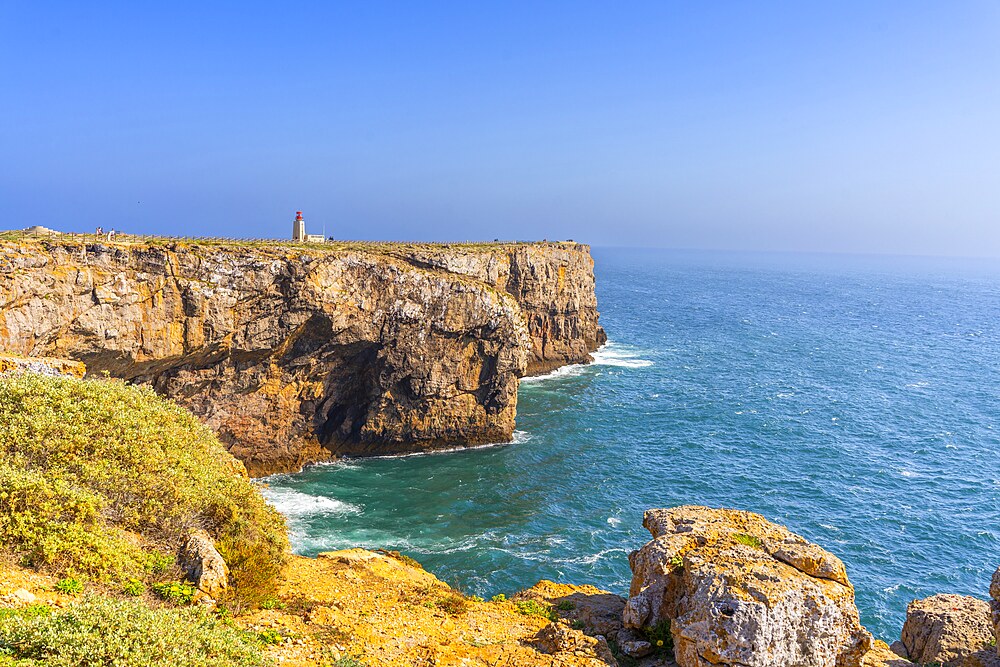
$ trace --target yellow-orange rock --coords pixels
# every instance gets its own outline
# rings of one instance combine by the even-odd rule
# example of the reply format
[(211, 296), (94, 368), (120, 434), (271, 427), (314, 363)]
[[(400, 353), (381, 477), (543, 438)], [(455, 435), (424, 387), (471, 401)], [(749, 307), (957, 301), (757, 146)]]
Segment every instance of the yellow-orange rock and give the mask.
[(565, 622), (553, 623), (546, 617), (521, 613), (514, 602), (488, 602), (463, 596), (426, 571), (403, 559), (358, 549), (324, 553), (316, 558), (293, 557), (286, 567), (278, 596), (284, 608), (262, 610), (236, 620), (245, 628), (257, 631), (268, 628), (301, 638), (301, 643), (268, 649), (287, 667), (312, 667), (328, 664), (339, 658), (354, 658), (367, 667), (433, 665), (440, 667), (486, 667), (490, 666), (533, 667), (609, 667), (617, 664), (603, 640), (580, 633)]

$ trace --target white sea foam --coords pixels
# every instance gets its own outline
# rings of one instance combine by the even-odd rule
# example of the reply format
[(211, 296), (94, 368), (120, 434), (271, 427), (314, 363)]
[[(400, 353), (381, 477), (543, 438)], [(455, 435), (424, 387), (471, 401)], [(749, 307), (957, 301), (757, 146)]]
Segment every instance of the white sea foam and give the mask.
[(591, 365), (600, 366), (614, 366), (628, 368), (640, 368), (652, 366), (653, 362), (645, 359), (639, 358), (639, 353), (635, 352), (609, 341), (592, 354), (594, 360)]
[(610, 517), (607, 519), (607, 523), (612, 526), (615, 527), (619, 526), (622, 522), (623, 521), (619, 518), (615, 517)]
[(618, 344), (609, 341), (602, 346), (592, 354), (593, 360), (590, 364), (574, 364), (561, 367), (542, 375), (521, 378), (521, 384), (530, 384), (548, 380), (578, 376), (595, 367), (615, 367), (633, 369), (648, 367), (653, 365), (652, 361), (640, 357), (640, 353)]
[(429, 456), (473, 450), (487, 449), (506, 446), (514, 444), (521, 444), (528, 441), (533, 437), (530, 433), (519, 430), (515, 430), (510, 441), (458, 447), (436, 449), (398, 454), (365, 457), (365, 459), (390, 459)]
[(362, 511), (361, 507), (329, 497), (312, 495), (285, 488), (271, 488), (261, 488), (262, 496), (283, 515), (287, 517), (302, 517), (320, 515), (335, 515), (358, 514)]
[(575, 364), (560, 367), (550, 372), (541, 375), (524, 377), (520, 379), (520, 384), (533, 384), (554, 379), (579, 376), (585, 372), (587, 365), (583, 364)]
[(627, 554), (628, 550), (621, 548), (606, 548), (594, 554), (572, 558), (554, 559), (554, 562), (562, 564), (574, 564), (591, 565), (608, 555), (622, 553)]

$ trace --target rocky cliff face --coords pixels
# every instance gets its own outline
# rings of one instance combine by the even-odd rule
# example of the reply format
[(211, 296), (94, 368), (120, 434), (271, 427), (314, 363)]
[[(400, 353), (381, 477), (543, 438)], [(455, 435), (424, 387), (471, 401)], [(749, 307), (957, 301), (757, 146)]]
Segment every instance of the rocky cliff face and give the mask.
[(35, 243), (0, 243), (0, 348), (26, 356), (59, 356), (84, 362), (90, 372), (146, 383), (189, 408), (212, 426), (254, 475), (287, 470), (337, 454), (386, 454), (509, 440), (513, 432), (518, 376), (585, 361), (606, 338), (598, 325), (590, 248), (576, 244), (504, 244), (462, 247), (393, 245), (255, 246)]

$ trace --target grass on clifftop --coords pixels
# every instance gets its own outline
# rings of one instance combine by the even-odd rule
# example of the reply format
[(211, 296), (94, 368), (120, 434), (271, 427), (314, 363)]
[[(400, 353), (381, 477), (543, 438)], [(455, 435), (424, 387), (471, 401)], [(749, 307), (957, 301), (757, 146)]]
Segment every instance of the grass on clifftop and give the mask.
[(289, 544), (283, 520), (262, 498), (235, 459), (224, 448), (213, 433), (188, 412), (146, 388), (115, 382), (20, 374), (0, 377), (0, 538), (4, 550), (24, 564), (62, 575), (109, 583), (156, 578), (193, 526), (207, 529), (230, 567), (235, 596), (253, 604), (271, 593)]

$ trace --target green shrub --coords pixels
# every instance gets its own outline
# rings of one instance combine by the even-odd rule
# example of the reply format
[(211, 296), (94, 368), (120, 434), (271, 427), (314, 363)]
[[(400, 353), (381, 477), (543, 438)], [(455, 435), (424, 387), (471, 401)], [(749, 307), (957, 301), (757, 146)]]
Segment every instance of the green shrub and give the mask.
[(0, 657), (0, 664), (15, 664), (19, 667), (149, 667), (262, 667), (274, 664), (265, 659), (257, 646), (243, 638), (242, 633), (221, 623), (203, 608), (168, 609), (150, 609), (140, 602), (94, 596), (57, 613), (32, 615), (22, 612), (0, 619), (0, 655), (19, 662), (6, 662)]
[(568, 600), (562, 600), (556, 605), (556, 609), (563, 611), (570, 611), (574, 609), (576, 605), (572, 601)]
[(264, 598), (260, 603), (260, 608), (268, 610), (279, 609), (283, 609), (287, 606), (276, 597), (272, 595)]
[(155, 574), (163, 574), (170, 571), (173, 567), (176, 559), (171, 555), (155, 552), (156, 551), (146, 554), (144, 565), (144, 569), (149, 572)]
[(280, 644), (285, 638), (276, 630), (267, 628), (257, 633), (256, 638), (259, 643), (266, 646)]
[(52, 610), (49, 606), (39, 603), (35, 603), (26, 607), (18, 608), (0, 608), (0, 625), (5, 620), (15, 616), (24, 619), (34, 618), (40, 616), (46, 616), (51, 614)]
[(457, 594), (452, 594), (440, 599), (434, 604), (438, 607), (451, 615), (456, 616), (466, 612), (469, 608), (469, 601), (461, 595)]
[(671, 630), (671, 624), (669, 618), (659, 622), (657, 625), (644, 629), (644, 634), (655, 650), (660, 651), (672, 651), (673, 647), (673, 642)]
[(494, 603), (501, 603), (507, 601), (506, 595), (501, 593), (493, 596), (490, 601)]
[(557, 616), (552, 608), (533, 599), (515, 600), (514, 603), (518, 612), (524, 615), (535, 616), (539, 616), (553, 621), (557, 621)]
[(68, 577), (60, 580), (55, 584), (55, 590), (70, 595), (78, 595), (84, 591), (84, 584), (75, 578)]
[(144, 584), (141, 580), (133, 578), (124, 583), (122, 587), (122, 592), (127, 595), (135, 597), (141, 596), (146, 592), (146, 588)]
[(283, 519), (266, 504), (237, 461), (224, 448), (213, 433), (186, 410), (156, 395), (151, 389), (117, 382), (21, 374), (0, 377), (0, 534), (3, 547), (24, 563), (70, 576), (81, 576), (99, 581), (119, 581), (169, 571), (174, 564), (166, 555), (177, 550), (191, 526), (202, 526), (215, 538), (218, 549), (230, 567), (233, 591), (239, 599), (256, 604), (272, 592), (288, 546)]
[(194, 600), (197, 590), (194, 586), (179, 581), (173, 582), (162, 582), (152, 584), (152, 589), (160, 598), (178, 605), (189, 604)]
[[(122, 531), (103, 531), (100, 511), (104, 504), (98, 495), (61, 476), (20, 468), (0, 458), (0, 541), (27, 566), (49, 566), (57, 573), (74, 574), (122, 576), (134, 570), (134, 560), (140, 552)], [(0, 444), (5, 437), (0, 430)]]

